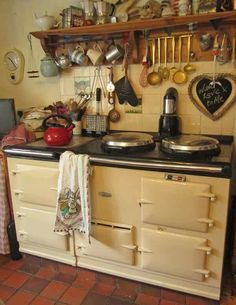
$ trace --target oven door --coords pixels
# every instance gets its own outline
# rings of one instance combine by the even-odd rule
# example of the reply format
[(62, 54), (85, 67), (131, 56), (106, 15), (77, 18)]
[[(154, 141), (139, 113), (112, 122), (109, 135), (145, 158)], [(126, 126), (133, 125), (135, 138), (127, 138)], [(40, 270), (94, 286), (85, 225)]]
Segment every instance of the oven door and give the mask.
[(162, 230), (157, 230), (142, 228), (141, 235), (141, 247), (138, 249), (141, 254), (141, 267), (147, 270), (176, 276), (198, 281), (202, 281), (206, 278), (210, 276), (210, 271), (205, 268), (207, 255), (211, 253), (211, 248), (207, 246), (207, 239), (203, 238), (170, 232)]
[(164, 225), (165, 226), (202, 232), (207, 232), (209, 227), (214, 225), (214, 220), (209, 218), (210, 207), (211, 201), (215, 200), (215, 195), (211, 193), (211, 185), (203, 183), (182, 182), (160, 179), (142, 178), (141, 185), (141, 198), (140, 203), (142, 210), (142, 222), (152, 224)]

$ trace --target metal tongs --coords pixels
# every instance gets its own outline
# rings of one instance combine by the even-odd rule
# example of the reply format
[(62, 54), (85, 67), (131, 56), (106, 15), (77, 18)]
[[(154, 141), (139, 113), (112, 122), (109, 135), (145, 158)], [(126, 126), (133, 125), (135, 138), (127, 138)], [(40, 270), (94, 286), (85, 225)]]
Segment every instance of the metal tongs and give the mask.
[[(100, 87), (101, 87), (104, 98), (106, 97), (106, 90), (105, 85), (102, 79), (101, 72), (101, 67), (96, 67), (98, 68), (95, 68), (94, 72), (94, 76), (92, 84), (90, 96), (92, 97), (95, 93), (95, 88)], [(97, 85), (97, 84), (99, 80), (100, 86)]]

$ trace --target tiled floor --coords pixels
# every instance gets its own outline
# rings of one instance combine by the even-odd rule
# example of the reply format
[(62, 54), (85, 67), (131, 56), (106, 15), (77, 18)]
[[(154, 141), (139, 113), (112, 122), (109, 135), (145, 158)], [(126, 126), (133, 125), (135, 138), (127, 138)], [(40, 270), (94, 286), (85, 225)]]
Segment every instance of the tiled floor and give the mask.
[(132, 281), (80, 268), (78, 268), (29, 255), (23, 255), (23, 259), (16, 261), (12, 261), (9, 256), (0, 255), (0, 305), (4, 304), (11, 305), (99, 305), (161, 305), (215, 305), (219, 304), (228, 305), (236, 305), (236, 288), (235, 284), (236, 280), (228, 277), (224, 279), (224, 290), (221, 302), (211, 300), (153, 286)]

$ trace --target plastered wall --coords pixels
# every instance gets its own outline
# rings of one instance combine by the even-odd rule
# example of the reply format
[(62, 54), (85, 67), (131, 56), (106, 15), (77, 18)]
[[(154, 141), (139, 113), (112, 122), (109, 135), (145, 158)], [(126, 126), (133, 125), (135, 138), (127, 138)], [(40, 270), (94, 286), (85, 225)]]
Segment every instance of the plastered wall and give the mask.
[[(59, 100), (65, 101), (75, 96), (76, 92), (75, 82), (82, 77), (87, 77), (92, 81), (94, 67), (82, 68), (75, 68), (68, 72), (52, 78), (45, 78), (41, 76), (35, 79), (31, 79), (27, 77), (27, 72), (30, 68), (30, 48), (27, 36), (29, 32), (38, 30), (34, 18), (34, 12), (38, 15), (44, 15), (45, 11), (50, 15), (58, 16), (59, 12), (64, 8), (70, 5), (78, 5), (79, 1), (71, 0), (59, 0), (55, 1), (37, 0), (0, 0), (0, 7), (0, 98), (14, 97), (17, 109), (23, 109), (34, 106), (45, 106)], [(175, 85), (170, 81), (165, 81), (159, 86), (143, 88), (139, 86), (139, 76), (142, 68), (141, 64), (129, 66), (129, 77), (136, 94), (142, 96), (142, 105), (140, 113), (127, 113), (127, 107), (116, 102), (116, 106), (121, 115), (121, 120), (117, 123), (111, 124), (111, 129), (122, 130), (157, 131), (158, 120), (162, 110), (163, 97), (167, 88), (171, 86), (176, 87), (179, 93), (178, 109), (178, 113), (181, 118), (182, 126), (181, 125), (182, 132), (189, 133), (216, 134), (236, 135), (236, 126), (235, 122), (236, 110), (235, 104), (219, 119), (214, 122), (201, 113), (193, 104), (190, 100), (187, 91), (189, 83), (179, 86)], [(25, 57), (25, 71), (23, 81), (17, 85), (10, 84), (7, 78), (3, 61), (3, 56), (5, 52), (12, 48), (17, 48), (21, 50)], [(39, 70), (40, 60), (45, 56), (38, 39), (32, 38), (34, 58), (37, 67)], [(189, 80), (199, 74), (206, 73), (212, 73), (213, 67), (213, 62), (196, 62), (197, 72), (190, 76)], [(236, 73), (236, 68), (230, 63), (221, 66), (217, 65), (217, 73)], [(115, 68), (114, 75), (116, 80), (123, 76), (123, 72), (120, 65)], [(105, 114), (108, 110), (106, 99), (103, 99), (103, 110)], [(107, 70), (105, 66), (103, 69), (103, 80), (107, 81)], [(91, 110), (94, 106), (93, 102), (89, 106)]]

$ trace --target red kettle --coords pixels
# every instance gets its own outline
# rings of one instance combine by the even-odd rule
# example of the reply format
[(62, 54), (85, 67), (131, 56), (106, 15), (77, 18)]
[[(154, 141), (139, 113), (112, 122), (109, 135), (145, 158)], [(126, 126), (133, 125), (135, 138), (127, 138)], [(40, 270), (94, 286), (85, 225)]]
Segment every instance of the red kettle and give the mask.
[(68, 118), (63, 115), (59, 115), (55, 114), (57, 115), (51, 115), (49, 116), (43, 121), (42, 126), (45, 129), (44, 134), (44, 140), (48, 145), (53, 146), (61, 146), (65, 145), (69, 143), (72, 137), (72, 131), (74, 127), (70, 118)]

